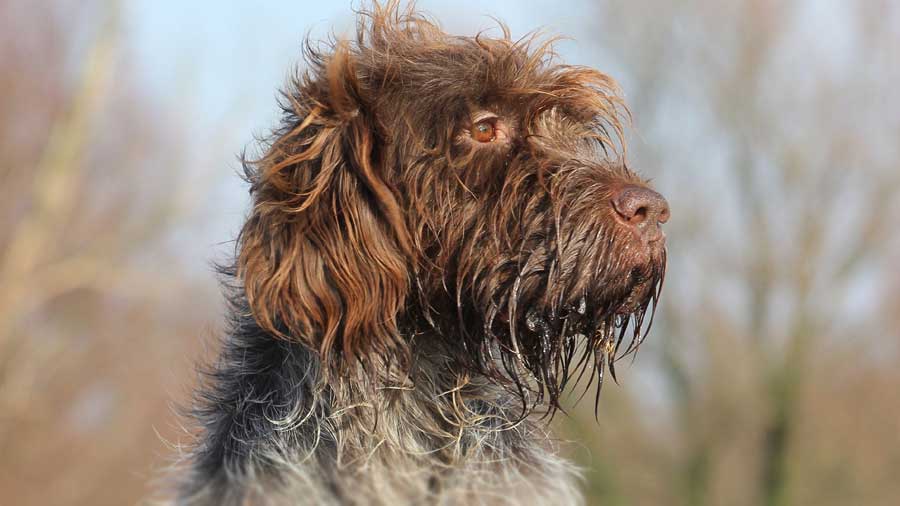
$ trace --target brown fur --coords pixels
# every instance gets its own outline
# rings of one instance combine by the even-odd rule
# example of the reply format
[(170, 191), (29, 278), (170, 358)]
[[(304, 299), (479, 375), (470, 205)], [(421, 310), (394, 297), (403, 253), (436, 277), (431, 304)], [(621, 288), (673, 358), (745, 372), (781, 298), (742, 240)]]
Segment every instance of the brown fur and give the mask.
[[(571, 470), (551, 454), (546, 433), (528, 415), (544, 401), (552, 415), (563, 389), (589, 368), (590, 378), (641, 344), (644, 316), (657, 299), (666, 265), (663, 243), (645, 244), (619, 221), (610, 202), (619, 187), (646, 184), (624, 165), (623, 118), (627, 116), (613, 80), (596, 70), (555, 63), (549, 43), (531, 37), (514, 42), (504, 27), (502, 37), (453, 37), (416, 12), (390, 4), (361, 13), (356, 42), (339, 41), (322, 48), (308, 47), (308, 71), (295, 79), (284, 93), (284, 119), (261, 158), (245, 163), (254, 205), (238, 241), (235, 302), (236, 329), (200, 408), (207, 433), (194, 458), (209, 476), (194, 474), (185, 503), (222, 503), (226, 487), (240, 501), (290, 504), (305, 496), (321, 503), (380, 504), (435, 502), (454, 504), (498, 496), (510, 501), (576, 502)], [(267, 342), (281, 341), (282, 365), (303, 353), (304, 374), (295, 378), (296, 367), (273, 373), (269, 358), (248, 366), (247, 353)], [(487, 114), (498, 135), (494, 142), (477, 143), (470, 129)], [(224, 476), (216, 465), (223, 457), (227, 471), (235, 441), (254, 443)], [(309, 386), (302, 399), (286, 391), (259, 391), (294, 384)], [(272, 403), (279, 394), (285, 399), (253, 417), (247, 403)], [(633, 341), (622, 354), (618, 348), (630, 327)], [(247, 392), (236, 400), (229, 392)]]

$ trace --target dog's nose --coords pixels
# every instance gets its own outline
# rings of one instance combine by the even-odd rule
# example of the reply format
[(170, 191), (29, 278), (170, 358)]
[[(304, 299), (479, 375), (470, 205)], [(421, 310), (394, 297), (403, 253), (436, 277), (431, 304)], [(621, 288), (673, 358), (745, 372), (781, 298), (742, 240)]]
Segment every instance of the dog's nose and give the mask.
[(668, 221), (670, 213), (668, 202), (662, 195), (650, 189), (635, 185), (625, 185), (618, 190), (612, 199), (612, 206), (621, 218), (630, 226), (636, 229), (641, 236), (648, 242), (652, 242), (661, 238), (663, 234), (659, 225)]

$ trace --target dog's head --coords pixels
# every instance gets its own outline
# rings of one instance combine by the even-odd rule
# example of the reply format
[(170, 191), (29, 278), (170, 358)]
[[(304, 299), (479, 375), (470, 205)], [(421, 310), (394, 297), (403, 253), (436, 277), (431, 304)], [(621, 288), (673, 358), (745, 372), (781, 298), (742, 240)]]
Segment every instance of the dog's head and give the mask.
[(668, 204), (625, 166), (622, 132), (624, 110), (612, 79), (592, 69), (555, 64), (548, 46), (531, 39), (513, 42), (505, 30), (501, 38), (450, 36), (415, 13), (379, 6), (361, 15), (357, 40), (308, 49), (309, 71), (294, 80), (283, 96), (284, 120), (263, 157), (245, 165), (255, 205), (239, 239), (238, 273), (257, 323), (279, 337), (298, 340), (318, 351), (327, 365), (345, 367), (376, 360), (407, 364), (412, 339), (439, 339), (452, 367), (485, 374), (542, 396), (547, 392), (551, 407), (579, 363), (600, 371), (614, 360), (627, 331), (632, 333), (628, 350), (639, 345), (648, 309), (656, 304), (665, 269), (665, 240), (659, 224), (668, 220)]

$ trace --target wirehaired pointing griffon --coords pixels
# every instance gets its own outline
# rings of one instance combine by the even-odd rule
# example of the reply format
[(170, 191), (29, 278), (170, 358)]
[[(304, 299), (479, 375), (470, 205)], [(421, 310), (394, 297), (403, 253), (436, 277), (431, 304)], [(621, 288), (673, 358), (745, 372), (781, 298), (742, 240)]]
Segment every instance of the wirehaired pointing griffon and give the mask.
[(547, 41), (511, 39), (505, 27), (499, 37), (446, 35), (433, 21), (391, 2), (360, 13), (355, 40), (307, 46), (307, 70), (293, 78), (283, 93), (283, 117), (259, 156), (244, 161), (253, 206), (238, 238), (234, 265), (223, 268), (230, 304), (231, 324), (220, 355), (199, 390), (192, 411), (201, 429), (182, 465), (177, 505), (425, 505), (580, 504), (577, 471), (558, 456), (545, 422), (559, 407), (561, 394), (583, 378), (596, 385), (619, 358), (637, 349), (649, 328), (666, 267), (665, 237), (660, 227), (670, 215), (666, 201), (625, 165), (623, 136), (627, 113), (612, 79), (596, 70), (557, 63)]

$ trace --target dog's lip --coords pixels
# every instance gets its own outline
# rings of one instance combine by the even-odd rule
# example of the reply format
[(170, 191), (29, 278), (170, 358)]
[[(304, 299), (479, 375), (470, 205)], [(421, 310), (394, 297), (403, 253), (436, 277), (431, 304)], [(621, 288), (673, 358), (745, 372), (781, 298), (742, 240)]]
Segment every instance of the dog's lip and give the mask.
[(636, 282), (629, 292), (624, 301), (616, 309), (615, 313), (621, 315), (633, 313), (640, 308), (647, 299), (656, 284), (653, 278), (645, 278)]
[[(548, 307), (540, 309), (544, 318), (553, 319), (585, 318), (599, 321), (614, 315), (624, 315), (633, 313), (646, 304), (661, 281), (653, 272), (658, 270), (665, 261), (665, 238), (641, 249), (643, 253), (632, 256), (631, 269), (621, 275), (631, 279), (625, 282), (625, 289), (613, 298), (601, 296), (584, 295), (576, 299), (568, 298), (564, 305), (567, 309), (557, 313)], [(495, 320), (503, 324), (509, 324), (509, 314), (505, 310), (495, 315)]]
[[(589, 296), (583, 296), (567, 304), (568, 310), (551, 314), (549, 308), (539, 309), (541, 316), (545, 321), (575, 318), (577, 320), (588, 321), (592, 320), (601, 321), (611, 316), (631, 314), (640, 309), (650, 297), (659, 280), (652, 276), (639, 276), (628, 287), (626, 292), (613, 299), (593, 298)], [(497, 315), (498, 321), (508, 325), (509, 315), (505, 312)], [(536, 308), (532, 308), (524, 314), (531, 314)]]
[(646, 228), (638, 229), (631, 224), (623, 217), (610, 205), (611, 210), (610, 214), (620, 228), (628, 230), (629, 235), (638, 243), (649, 246), (665, 245), (666, 235), (662, 227), (663, 221), (659, 222), (648, 230)]
[(627, 254), (629, 258), (627, 263), (634, 268), (645, 268), (659, 263), (665, 255), (667, 247), (667, 238), (665, 233), (657, 226), (658, 232), (648, 239), (632, 229), (627, 236), (628, 245)]

